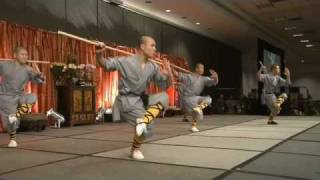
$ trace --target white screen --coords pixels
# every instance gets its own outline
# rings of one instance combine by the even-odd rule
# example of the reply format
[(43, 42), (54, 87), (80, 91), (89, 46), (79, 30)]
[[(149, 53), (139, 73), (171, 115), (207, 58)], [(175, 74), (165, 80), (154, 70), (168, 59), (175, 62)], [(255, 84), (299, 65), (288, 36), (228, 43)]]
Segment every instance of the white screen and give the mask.
[(264, 49), (263, 52), (263, 64), (268, 68), (266, 69), (270, 70), (270, 66), (274, 64), (279, 65), (281, 68), (281, 57), (278, 55), (269, 51)]

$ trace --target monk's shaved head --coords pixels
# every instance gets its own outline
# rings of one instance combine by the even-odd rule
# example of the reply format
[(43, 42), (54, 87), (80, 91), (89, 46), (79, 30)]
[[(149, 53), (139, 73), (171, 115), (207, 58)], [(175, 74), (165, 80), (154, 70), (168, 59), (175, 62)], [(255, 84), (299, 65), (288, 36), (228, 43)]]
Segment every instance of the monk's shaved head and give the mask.
[(19, 47), (14, 48), (14, 53), (16, 54), (23, 50), (23, 51), (27, 51), (27, 49), (21, 46), (17, 46)]
[(26, 64), (28, 57), (28, 52), (26, 48), (22, 47), (16, 47), (14, 50), (14, 56), (17, 61), (21, 64)]
[(281, 70), (279, 65), (273, 64), (272, 64), (270, 68), (273, 74), (278, 75), (282, 74), (281, 73)]
[(156, 50), (156, 43), (154, 39), (155, 38), (153, 38), (149, 36), (141, 36), (139, 40), (139, 48), (144, 55), (144, 56), (148, 58), (152, 58), (155, 54)]
[(140, 45), (145, 44), (150, 41), (155, 41), (154, 38), (153, 38), (149, 36), (141, 36), (139, 40), (139, 46), (142, 46)]
[(197, 63), (195, 67), (195, 72), (200, 75), (203, 75), (204, 71), (204, 64), (202, 63)]

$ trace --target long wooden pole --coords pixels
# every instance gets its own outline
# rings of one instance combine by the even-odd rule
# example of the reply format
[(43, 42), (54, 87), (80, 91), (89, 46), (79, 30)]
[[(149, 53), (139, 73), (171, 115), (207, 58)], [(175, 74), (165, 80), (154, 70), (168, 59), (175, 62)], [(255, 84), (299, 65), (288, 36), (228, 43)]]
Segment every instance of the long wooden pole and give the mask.
[[(46, 64), (50, 64), (50, 62), (48, 61), (44, 61), (32, 60), (28, 60), (25, 62), (31, 63), (35, 63)], [(0, 59), (0, 61), (11, 61), (16, 59)]]
[[(93, 45), (98, 46), (99, 41), (94, 41), (86, 39), (82, 37), (81, 37), (71, 34), (61, 31), (56, 32), (60, 35), (68, 37), (74, 39), (82, 41)], [(117, 48), (109, 47), (111, 46), (107, 46), (104, 48), (111, 50), (121, 53), (125, 54), (126, 55), (132, 55), (134, 54)], [(190, 73), (190, 71), (180, 67), (173, 64), (171, 64), (171, 66), (177, 69), (185, 72)], [(149, 59), (153, 62), (158, 64), (162, 64), (160, 59), (156, 58), (154, 59)]]

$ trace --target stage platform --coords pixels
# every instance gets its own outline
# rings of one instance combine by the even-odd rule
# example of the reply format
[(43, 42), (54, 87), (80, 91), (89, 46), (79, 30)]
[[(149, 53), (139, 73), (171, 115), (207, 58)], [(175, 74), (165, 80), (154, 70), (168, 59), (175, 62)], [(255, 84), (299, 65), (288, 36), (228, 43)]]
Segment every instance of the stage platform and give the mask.
[(19, 147), (15, 149), (6, 148), (8, 134), (0, 134), (0, 180), (53, 180), (57, 179), (80, 180), (114, 180), (156, 180), (175, 180), (179, 179), (188, 180), (230, 179), (241, 180), (257, 180), (320, 179), (320, 117), (279, 116), (276, 120), (280, 125), (266, 125), (266, 116), (260, 116), (214, 115), (212, 116), (205, 116), (205, 120), (199, 122), (200, 132), (193, 134), (190, 130), (190, 122), (182, 122), (181, 116), (158, 119), (154, 127), (154, 136), (144, 144), (142, 150), (146, 158), (141, 161), (136, 161), (129, 158), (129, 152), (134, 128), (126, 123), (108, 123), (96, 125), (87, 125), (58, 129), (48, 129), (42, 132), (26, 132), (18, 134)]

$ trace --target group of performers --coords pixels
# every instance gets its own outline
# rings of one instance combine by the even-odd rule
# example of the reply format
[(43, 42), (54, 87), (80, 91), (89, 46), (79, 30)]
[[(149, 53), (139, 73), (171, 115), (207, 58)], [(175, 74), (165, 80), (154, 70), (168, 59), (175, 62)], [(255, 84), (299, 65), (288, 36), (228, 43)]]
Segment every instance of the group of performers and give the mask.
[[(185, 114), (190, 114), (192, 117), (191, 132), (198, 132), (197, 122), (203, 119), (203, 109), (210, 105), (212, 101), (211, 96), (199, 96), (205, 87), (217, 85), (219, 81), (218, 74), (214, 70), (210, 69), (210, 76), (203, 76), (204, 70), (204, 65), (200, 63), (196, 64), (195, 71), (191, 73), (184, 73), (174, 70), (166, 58), (162, 63), (162, 67), (150, 60), (156, 54), (156, 42), (152, 37), (146, 36), (141, 36), (139, 43), (138, 51), (135, 55), (125, 57), (103, 58), (103, 52), (107, 46), (103, 43), (98, 43), (98, 48), (96, 52), (97, 61), (105, 71), (118, 71), (120, 74), (118, 95), (115, 100), (112, 111), (114, 120), (125, 120), (135, 128), (130, 156), (134, 159), (140, 160), (145, 158), (140, 148), (145, 139), (151, 135), (154, 121), (160, 114), (168, 108), (169, 99), (168, 94), (164, 91), (160, 93), (149, 95), (145, 94), (147, 88), (149, 83), (153, 82), (161, 88), (165, 90), (173, 83), (173, 77), (176, 76), (180, 83), (180, 93), (181, 107)], [(22, 113), (29, 113), (33, 104), (36, 102), (37, 98), (34, 94), (28, 94), (24, 92), (24, 86), (30, 81), (41, 84), (45, 82), (45, 77), (39, 70), (35, 64), (27, 65), (28, 54), (26, 49), (22, 47), (18, 47), (14, 52), (15, 61), (10, 61), (0, 62), (0, 76), (2, 76), (2, 81), (0, 85), (0, 111), (2, 121), (10, 137), (8, 147), (17, 147), (16, 134)], [(290, 85), (290, 73), (288, 69), (285, 70), (286, 79), (281, 78), (279, 66), (273, 65), (270, 74), (261, 74), (266, 69), (263, 65), (258, 72), (258, 79), (264, 83), (264, 99), (271, 112), (268, 124), (277, 124), (273, 119), (280, 111), (280, 106), (287, 97), (284, 93), (277, 97), (277, 89), (281, 86)]]

